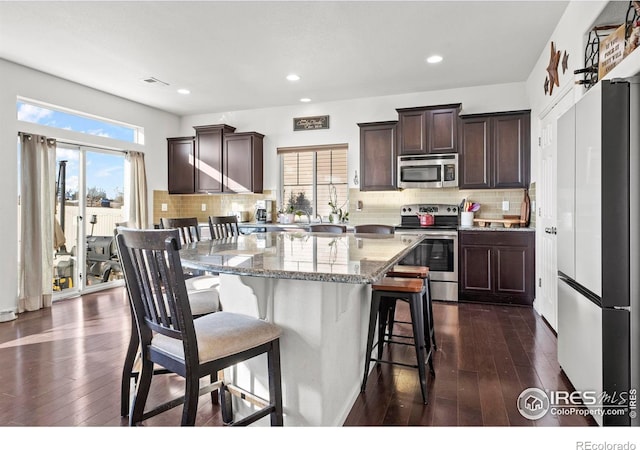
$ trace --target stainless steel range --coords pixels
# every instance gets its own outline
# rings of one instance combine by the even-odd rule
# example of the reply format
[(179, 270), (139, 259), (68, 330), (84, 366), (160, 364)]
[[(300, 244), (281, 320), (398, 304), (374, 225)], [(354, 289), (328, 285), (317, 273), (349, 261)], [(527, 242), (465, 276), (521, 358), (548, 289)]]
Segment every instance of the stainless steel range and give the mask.
[[(400, 264), (428, 266), (430, 270), (432, 296), (433, 300), (458, 301), (458, 250), (457, 245), (458, 239), (459, 205), (433, 204), (413, 204), (401, 206), (401, 223), (395, 226), (395, 234), (414, 234), (427, 235), (414, 252), (403, 260)], [(429, 214), (427, 222), (431, 225), (421, 226), (420, 215)]]

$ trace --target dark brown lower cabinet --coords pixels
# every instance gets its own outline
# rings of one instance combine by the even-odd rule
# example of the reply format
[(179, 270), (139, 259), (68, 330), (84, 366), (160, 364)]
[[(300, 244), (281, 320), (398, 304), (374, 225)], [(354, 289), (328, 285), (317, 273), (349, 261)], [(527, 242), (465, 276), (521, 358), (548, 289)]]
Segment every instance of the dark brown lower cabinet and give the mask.
[(532, 305), (535, 294), (535, 233), (531, 231), (459, 231), (459, 301)]

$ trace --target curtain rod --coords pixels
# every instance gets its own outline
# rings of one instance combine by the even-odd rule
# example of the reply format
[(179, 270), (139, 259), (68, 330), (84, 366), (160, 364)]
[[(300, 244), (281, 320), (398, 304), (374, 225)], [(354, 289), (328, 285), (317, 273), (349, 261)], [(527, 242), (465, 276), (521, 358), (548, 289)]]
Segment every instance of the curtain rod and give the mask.
[[(100, 150), (104, 150), (115, 151), (123, 153), (128, 154), (132, 152), (137, 152), (136, 150), (126, 150), (118, 148), (100, 147), (95, 145), (79, 143), (80, 142), (66, 141), (54, 138), (44, 138), (48, 139), (52, 139), (61, 144), (65, 145), (69, 145), (82, 147), (86, 147)], [(35, 134), (23, 132), (18, 132), (18, 136), (22, 135), (26, 136), (30, 138)], [(143, 152), (138, 152), (140, 153), (145, 153)]]

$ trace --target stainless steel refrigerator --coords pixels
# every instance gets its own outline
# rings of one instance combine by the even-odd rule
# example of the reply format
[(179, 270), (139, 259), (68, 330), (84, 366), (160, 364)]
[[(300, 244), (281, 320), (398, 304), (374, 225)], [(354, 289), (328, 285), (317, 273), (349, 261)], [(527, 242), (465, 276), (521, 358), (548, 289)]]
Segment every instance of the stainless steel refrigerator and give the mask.
[[(637, 79), (602, 81), (593, 87), (568, 111), (558, 119), (557, 195), (558, 321), (558, 362), (576, 390), (582, 392), (598, 392), (602, 414), (592, 414), (600, 425), (639, 425), (632, 399), (634, 389), (639, 389), (640, 313), (638, 282), (638, 227), (640, 199), (638, 195), (640, 112), (640, 86)], [(628, 408), (624, 414), (614, 414), (621, 408)]]

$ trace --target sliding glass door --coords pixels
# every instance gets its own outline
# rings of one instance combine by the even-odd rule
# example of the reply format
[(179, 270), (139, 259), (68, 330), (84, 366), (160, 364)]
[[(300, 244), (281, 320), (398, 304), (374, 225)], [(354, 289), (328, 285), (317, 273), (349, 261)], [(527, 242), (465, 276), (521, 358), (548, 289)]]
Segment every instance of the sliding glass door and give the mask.
[(54, 254), (54, 299), (64, 298), (85, 292), (108, 287), (121, 283), (122, 276), (114, 240), (114, 230), (117, 224), (124, 221), (124, 172), (125, 160), (124, 153), (58, 143), (56, 151), (56, 196)]

